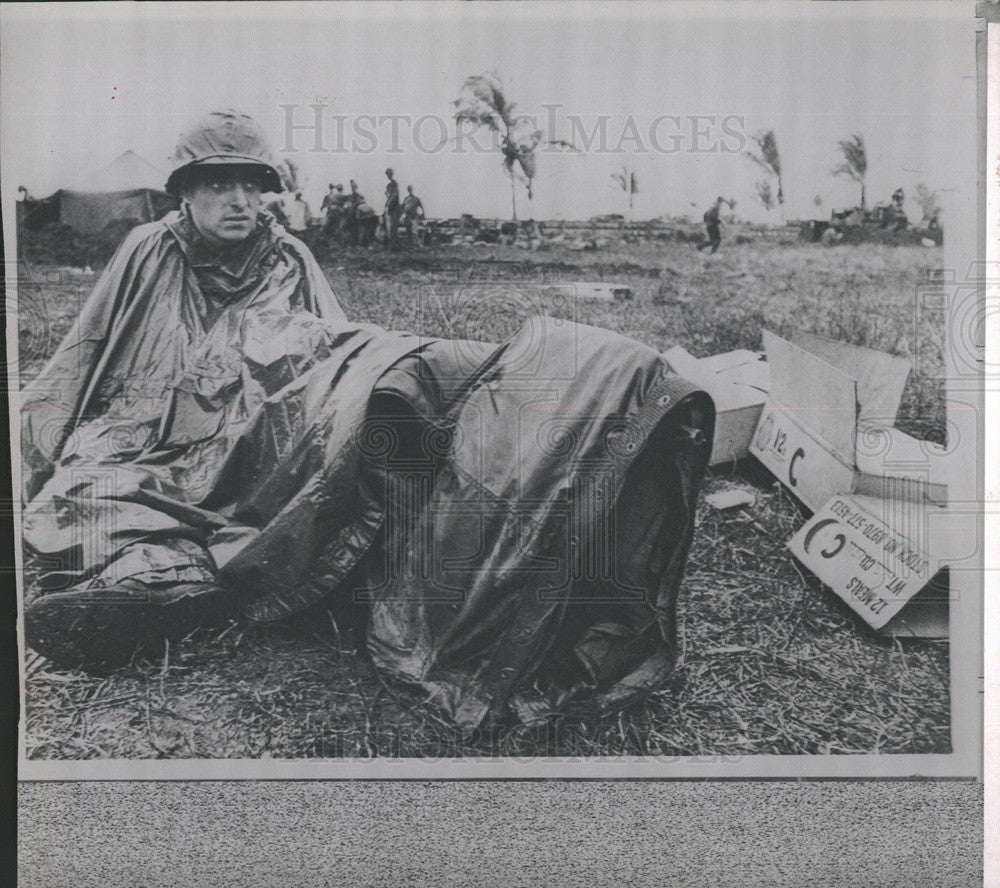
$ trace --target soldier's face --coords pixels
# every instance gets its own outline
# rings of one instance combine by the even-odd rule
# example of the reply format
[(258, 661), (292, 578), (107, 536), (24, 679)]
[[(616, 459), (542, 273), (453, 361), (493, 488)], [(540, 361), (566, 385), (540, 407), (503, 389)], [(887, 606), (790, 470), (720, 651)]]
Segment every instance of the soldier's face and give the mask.
[(191, 216), (196, 228), (209, 241), (220, 246), (232, 245), (246, 239), (254, 229), (261, 202), (263, 176), (253, 167), (227, 166), (198, 170), (183, 195), (188, 204)]

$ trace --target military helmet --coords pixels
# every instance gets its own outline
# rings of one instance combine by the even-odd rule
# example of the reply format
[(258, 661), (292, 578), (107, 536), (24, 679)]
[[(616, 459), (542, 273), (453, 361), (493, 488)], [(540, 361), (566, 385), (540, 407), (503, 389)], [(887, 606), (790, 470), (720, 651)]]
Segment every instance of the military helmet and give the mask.
[(179, 137), (173, 158), (173, 166), (165, 187), (167, 193), (178, 195), (186, 171), (195, 167), (226, 164), (254, 165), (263, 167), (263, 190), (277, 193), (282, 191), (282, 182), (276, 162), (264, 131), (251, 117), (233, 110), (213, 112), (201, 119)]

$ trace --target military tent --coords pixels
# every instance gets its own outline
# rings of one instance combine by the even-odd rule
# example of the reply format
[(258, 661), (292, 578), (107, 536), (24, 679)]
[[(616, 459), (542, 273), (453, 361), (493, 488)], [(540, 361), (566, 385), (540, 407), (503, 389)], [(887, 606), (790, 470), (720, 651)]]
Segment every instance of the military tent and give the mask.
[[(141, 223), (156, 220), (178, 205), (177, 200), (162, 189), (168, 175), (129, 149), (114, 160), (71, 187), (58, 191), (53, 197), (58, 206), (58, 222), (85, 233), (99, 232), (112, 222), (127, 221)], [(31, 220), (26, 221), (31, 228)]]
[(90, 233), (102, 231), (110, 222), (129, 221), (139, 224), (155, 220), (177, 206), (177, 200), (168, 194), (150, 189), (136, 189), (107, 192), (86, 192), (65, 189), (59, 192), (59, 222), (81, 232)]

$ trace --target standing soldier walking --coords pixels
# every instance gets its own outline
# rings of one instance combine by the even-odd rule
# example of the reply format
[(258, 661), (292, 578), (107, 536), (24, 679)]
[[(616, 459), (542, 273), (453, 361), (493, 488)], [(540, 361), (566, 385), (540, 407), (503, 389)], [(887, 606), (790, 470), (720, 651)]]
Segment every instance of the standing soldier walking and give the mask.
[(335, 185), (331, 183), (329, 187), (329, 192), (324, 197), (321, 209), (325, 215), (324, 228), (324, 233), (340, 238), (342, 231), (342, 226), (344, 214), (344, 209), (347, 198), (343, 191), (343, 184)]
[(707, 240), (698, 246), (699, 252), (710, 246), (710, 253), (715, 253), (720, 245), (721, 241), (721, 229), (720, 212), (722, 204), (728, 204), (732, 209), (732, 201), (728, 201), (720, 195), (714, 204), (704, 213), (703, 220), (706, 227)]
[(412, 185), (407, 185), (407, 194), (402, 203), (402, 220), (404, 229), (408, 232), (411, 244), (423, 246), (423, 232), (421, 223), (425, 216), (425, 212), (420, 198), (415, 195)]
[(386, 198), (384, 214), (384, 219), (386, 239), (386, 245), (390, 247), (395, 243), (401, 209), (398, 183), (394, 178), (394, 171), (389, 167), (385, 172), (389, 180), (385, 190)]
[(345, 214), (344, 223), (346, 230), (348, 242), (352, 245), (358, 245), (360, 237), (359, 214), (360, 207), (365, 201), (358, 189), (356, 181), (351, 179), (349, 183), (350, 191), (345, 202)]

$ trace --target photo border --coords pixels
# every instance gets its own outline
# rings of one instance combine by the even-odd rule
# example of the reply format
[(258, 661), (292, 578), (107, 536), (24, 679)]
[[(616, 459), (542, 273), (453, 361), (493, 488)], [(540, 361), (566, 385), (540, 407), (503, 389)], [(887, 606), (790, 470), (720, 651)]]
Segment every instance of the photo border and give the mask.
[[(24, 724), (19, 735), (19, 772), (21, 781), (112, 780), (540, 780), (551, 779), (596, 780), (618, 779), (697, 780), (822, 779), (980, 779), (982, 759), (981, 654), (983, 619), (980, 589), (974, 588), (969, 572), (962, 572), (963, 581), (951, 590), (951, 717), (953, 752), (949, 754), (809, 756), (746, 755), (733, 762), (726, 757), (669, 757), (669, 762), (647, 757), (524, 760), (515, 758), (307, 760), (215, 759), (40, 761), (24, 759)], [(986, 59), (981, 53), (978, 95), (974, 84), (969, 84), (967, 118), (971, 126), (974, 114), (980, 122), (980, 131), (955, 132), (955, 183), (948, 197), (948, 230), (944, 250), (946, 268), (975, 270), (984, 255), (982, 225), (976, 229), (973, 219), (984, 219), (983, 197), (977, 189), (973, 139), (980, 138), (985, 121)], [(986, 471), (996, 470), (989, 446), (998, 443), (992, 426), (971, 411), (954, 418), (963, 434), (986, 445)], [(540, 3), (502, 10), (504, 15), (551, 16), (554, 9), (597, 15), (621, 13), (606, 6)], [(950, 478), (955, 501), (983, 503), (984, 479), (974, 479), (971, 489), (958, 461), (952, 458)], [(142, 13), (115, 5), (91, 4), (80, 16), (176, 14), (176, 5), (152, 3), (141, 6)], [(968, 17), (970, 56), (986, 44), (984, 31), (973, 17), (973, 4), (962, 1), (948, 5), (948, 14)], [(71, 4), (32, 5), (18, 12), (5, 3), (2, 16), (70, 14)], [(5, 254), (17, 256), (13, 205), (3, 202)], [(11, 465), (17, 465), (19, 432), (15, 390), (11, 382)], [(481, 22), (500, 12), (499, 7), (449, 7), (447, 14), (465, 14)], [(380, 6), (368, 15), (412, 15), (432, 7), (418, 3), (390, 9)], [(17, 325), (8, 325), (7, 340), (12, 380), (16, 380)], [(999, 562), (987, 561), (985, 576), (993, 592), (985, 600), (994, 601)], [(1000, 366), (997, 343), (990, 327), (986, 367)], [(885, 5), (871, 2), (865, 13), (827, 8), (822, 14), (864, 16)], [(19, 577), (23, 566), (19, 522), (15, 521), (15, 558)], [(280, 15), (295, 16), (311, 5), (282, 4)], [(183, 7), (193, 18), (217, 12), (214, 3), (207, 8)], [(776, 4), (773, 11), (796, 15), (814, 14), (793, 6)], [(24, 700), (24, 637), (19, 637), (21, 695)], [(7, 278), (7, 304), (16, 304), (16, 281)], [(226, 17), (253, 7), (238, 3), (226, 5)], [(14, 515), (20, 514), (19, 485), (14, 485)], [(632, 9), (661, 12), (660, 7), (637, 3)], [(997, 392), (989, 391), (986, 406), (997, 408)], [(987, 519), (987, 528), (996, 532), (998, 525), (995, 515)], [(697, 8), (697, 4), (677, 4), (672, 10)], [(955, 380), (949, 378), (949, 402), (955, 390)], [(905, 15), (906, 4), (895, 5), (896, 14)], [(962, 392), (970, 392), (970, 380), (964, 380)], [(991, 25), (990, 58), (995, 49)], [(988, 612), (995, 622), (995, 606)]]

